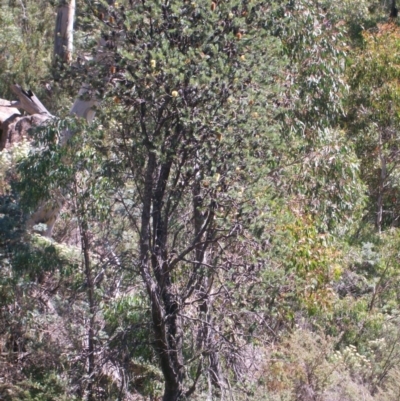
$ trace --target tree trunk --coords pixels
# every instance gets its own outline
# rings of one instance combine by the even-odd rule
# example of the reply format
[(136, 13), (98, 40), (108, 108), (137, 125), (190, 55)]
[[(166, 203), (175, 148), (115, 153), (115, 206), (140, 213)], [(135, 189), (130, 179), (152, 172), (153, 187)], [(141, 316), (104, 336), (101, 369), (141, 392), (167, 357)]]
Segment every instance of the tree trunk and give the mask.
[[(197, 276), (198, 282), (196, 285), (196, 291), (200, 300), (199, 312), (202, 322), (199, 330), (197, 342), (199, 350), (204, 350), (208, 357), (209, 363), (208, 370), (209, 388), (208, 401), (213, 399), (213, 386), (220, 392), (224, 391), (225, 383), (221, 371), (220, 360), (214, 338), (214, 336), (210, 329), (213, 325), (211, 316), (212, 300), (209, 296), (213, 281), (213, 272), (208, 270), (207, 274), (201, 272), (201, 270), (207, 263), (207, 255), (209, 251), (207, 242), (203, 243), (205, 238), (196, 246), (195, 255), (195, 262), (193, 274)], [(199, 236), (206, 222), (207, 218), (210, 219), (209, 213), (213, 214), (213, 210), (208, 208), (208, 213), (204, 211), (203, 198), (201, 191), (200, 178), (195, 183), (193, 189), (193, 204), (194, 226), (195, 237)], [(214, 232), (210, 225), (203, 235), (210, 240)]]
[(396, 0), (392, 0), (390, 15), (390, 18), (397, 18), (398, 14), (398, 8), (396, 6)]
[(375, 222), (375, 226), (376, 230), (380, 233), (382, 229), (383, 211), (383, 199), (385, 184), (387, 177), (387, 171), (385, 155), (383, 153), (383, 148), (382, 133), (379, 133), (379, 147), (380, 169), (380, 173), (378, 189), (377, 209), (377, 213)]
[(85, 220), (84, 211), (79, 221), (82, 251), (84, 256), (84, 261), (87, 290), (87, 298), (89, 306), (89, 325), (87, 333), (87, 371), (88, 381), (86, 391), (86, 401), (95, 401), (93, 389), (93, 384), (95, 364), (95, 349), (94, 345), (95, 327), (95, 314), (94, 283), (89, 254), (90, 246), (87, 224)]
[[(141, 220), (140, 246), (141, 262), (141, 274), (146, 286), (151, 304), (152, 317), (154, 334), (154, 346), (160, 360), (160, 364), (165, 382), (163, 401), (178, 401), (182, 394), (183, 378), (182, 334), (182, 324), (179, 315), (179, 303), (173, 291), (170, 275), (163, 253), (164, 249), (163, 244), (166, 233), (165, 228), (160, 223), (161, 219), (160, 208), (169, 172), (167, 162), (161, 167), (157, 186), (155, 177), (157, 166), (156, 156), (153, 151), (149, 150), (143, 197), (143, 206)], [(151, 217), (153, 217), (153, 226), (155, 231), (151, 237)], [(157, 188), (153, 195), (153, 187)]]
[(72, 58), (73, 48), (73, 28), (75, 12), (75, 0), (62, 0), (58, 8), (57, 15), (55, 31), (54, 50), (54, 61), (60, 61), (67, 64), (71, 62)]

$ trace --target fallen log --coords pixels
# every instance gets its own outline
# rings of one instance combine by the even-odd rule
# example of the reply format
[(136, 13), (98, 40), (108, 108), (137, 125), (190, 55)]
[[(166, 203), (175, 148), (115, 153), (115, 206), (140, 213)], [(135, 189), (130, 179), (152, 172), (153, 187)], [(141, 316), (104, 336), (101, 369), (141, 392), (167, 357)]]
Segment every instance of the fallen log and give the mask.
[[(43, 124), (47, 119), (54, 118), (31, 90), (25, 91), (20, 85), (14, 84), (11, 87), (12, 92), (17, 96), (18, 100), (12, 102), (5, 100), (1, 100), (0, 107), (0, 151), (11, 146), (13, 144), (18, 142), (27, 137), (27, 135), (29, 128)], [(18, 109), (22, 109), (31, 116), (22, 116)]]
[(33, 115), (34, 114), (44, 114), (50, 116), (48, 117), (53, 117), (49, 111), (45, 107), (31, 90), (26, 91), (20, 87), (22, 86), (14, 83), (11, 87), (12, 92), (16, 95), (19, 100), (11, 103), (11, 107), (23, 109), (25, 111), (29, 114)]

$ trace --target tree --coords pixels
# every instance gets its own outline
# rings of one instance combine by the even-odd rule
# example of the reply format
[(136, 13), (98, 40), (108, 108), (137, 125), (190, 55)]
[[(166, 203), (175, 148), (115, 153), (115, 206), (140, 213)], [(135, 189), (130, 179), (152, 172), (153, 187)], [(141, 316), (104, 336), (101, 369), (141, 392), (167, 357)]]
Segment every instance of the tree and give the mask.
[(397, 52), (393, 50), (398, 47), (399, 29), (393, 24), (385, 24), (380, 26), (378, 31), (373, 33), (364, 33), (364, 47), (354, 55), (354, 60), (349, 71), (349, 82), (351, 89), (348, 99), (349, 115), (347, 121), (350, 137), (356, 145), (357, 152), (361, 162), (361, 174), (369, 189), (369, 203), (368, 214), (373, 218), (376, 230), (380, 232), (386, 226), (397, 225), (399, 214), (397, 177), (399, 173), (398, 129), (399, 125), (398, 111), (400, 106), (398, 93), (399, 63)]
[(72, 60), (73, 42), (73, 28), (75, 13), (75, 0), (70, 0), (68, 1), (62, 0), (59, 5), (57, 13), (56, 25), (55, 29), (54, 52), (54, 58), (62, 63), (68, 63)]
[[(94, 62), (88, 64), (89, 73), (82, 78), (94, 88), (105, 107), (100, 110), (99, 119), (106, 129), (103, 139), (93, 148), (102, 158), (104, 174), (113, 180), (115, 201), (122, 206), (130, 227), (132, 252), (131, 266), (140, 273), (149, 302), (152, 321), (152, 341), (165, 382), (164, 401), (182, 399), (195, 392), (204, 374), (209, 380), (209, 394), (226, 392), (229, 388), (228, 377), (222, 373), (227, 366), (238, 372), (239, 345), (244, 345), (250, 335), (244, 327), (236, 327), (237, 314), (226, 309), (233, 300), (232, 288), (245, 285), (261, 267), (261, 262), (255, 272), (250, 249), (263, 246), (252, 232), (255, 228), (253, 222), (264, 206), (255, 199), (268, 197), (273, 191), (267, 173), (278, 164), (273, 150), (280, 147), (280, 139), (274, 134), (273, 127), (276, 68), (278, 64), (279, 42), (269, 36), (262, 26), (263, 4), (232, 1), (211, 6), (175, 1), (164, 5), (156, 1), (133, 4), (129, 10), (113, 8), (104, 34), (111, 38), (118, 33), (125, 40), (109, 43), (116, 65), (107, 85), (102, 84), (111, 71)], [(37, 185), (37, 198), (57, 184), (56, 175), (41, 174), (41, 183), (37, 174), (40, 170), (29, 163), (41, 163), (36, 158), (26, 161), (20, 171), (26, 181)], [(64, 171), (44, 157), (41, 162), (47, 169)], [(258, 221), (258, 238), (263, 239), (263, 223)], [(70, 185), (63, 179), (63, 187)]]
[[(363, 185), (359, 176), (359, 165), (353, 144), (349, 143), (342, 125), (346, 92), (345, 71), (347, 46), (345, 42), (346, 35), (344, 18), (351, 20), (358, 18), (359, 9), (353, 10), (355, 4), (351, 2), (344, 4), (327, 4), (309, 0), (274, 5), (272, 16), (268, 18), (266, 24), (271, 33), (281, 38), (284, 52), (287, 56), (285, 88), (279, 99), (281, 127), (281, 134), (285, 137), (286, 147), (281, 157), (284, 174), (278, 178), (283, 197), (288, 198), (296, 205), (296, 212), (312, 215), (316, 226), (321, 233), (338, 231), (347, 233), (352, 227), (352, 223), (363, 206)], [(368, 8), (363, 3), (363, 10)]]

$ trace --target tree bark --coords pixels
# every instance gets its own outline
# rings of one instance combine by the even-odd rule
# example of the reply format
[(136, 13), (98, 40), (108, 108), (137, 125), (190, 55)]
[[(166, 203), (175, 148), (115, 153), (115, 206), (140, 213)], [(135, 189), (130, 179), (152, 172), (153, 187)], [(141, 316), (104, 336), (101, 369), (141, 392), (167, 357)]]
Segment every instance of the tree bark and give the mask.
[(72, 59), (73, 47), (73, 28), (75, 12), (75, 0), (62, 0), (58, 8), (57, 15), (55, 31), (54, 50), (54, 61), (60, 61), (63, 63), (70, 63)]
[(89, 253), (90, 249), (90, 245), (88, 229), (85, 215), (85, 211), (82, 211), (82, 215), (79, 219), (82, 253), (83, 251), (87, 291), (87, 298), (89, 306), (89, 325), (87, 333), (87, 369), (88, 381), (86, 391), (86, 397), (87, 401), (95, 401), (93, 389), (93, 380), (95, 365), (95, 348), (94, 344), (95, 340), (95, 316), (96, 312), (95, 308), (94, 289), (94, 283)]
[[(149, 153), (145, 178), (141, 224), (140, 246), (141, 254), (141, 274), (146, 286), (151, 304), (152, 317), (154, 333), (154, 346), (160, 360), (160, 365), (165, 381), (163, 401), (178, 401), (182, 394), (183, 369), (181, 321), (179, 317), (179, 304), (173, 291), (168, 267), (162, 255), (163, 250), (161, 238), (165, 236), (163, 229), (156, 224), (155, 229), (157, 238), (151, 237), (151, 220), (152, 214), (154, 220), (159, 221), (159, 216), (153, 216), (157, 205), (161, 205), (164, 192), (163, 187), (166, 183), (165, 172), (160, 174), (159, 180), (156, 192), (157, 196), (153, 196), (153, 190), (157, 165), (155, 153), (150, 149)], [(153, 246), (158, 243), (157, 249)], [(154, 274), (155, 280), (151, 278)]]

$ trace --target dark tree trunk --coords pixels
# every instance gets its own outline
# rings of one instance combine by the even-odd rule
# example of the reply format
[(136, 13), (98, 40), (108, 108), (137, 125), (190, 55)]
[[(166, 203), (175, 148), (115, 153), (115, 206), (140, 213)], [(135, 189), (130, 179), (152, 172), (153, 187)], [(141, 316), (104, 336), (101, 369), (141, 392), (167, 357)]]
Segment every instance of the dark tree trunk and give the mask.
[(398, 8), (396, 6), (396, 0), (392, 0), (390, 16), (390, 18), (397, 18), (398, 14)]
[[(143, 193), (140, 241), (141, 259), (141, 272), (150, 299), (154, 334), (154, 347), (159, 359), (165, 383), (163, 401), (175, 401), (180, 399), (183, 394), (183, 384), (184, 372), (182, 348), (183, 344), (183, 336), (182, 321), (180, 315), (180, 298), (175, 292), (171, 276), (171, 267), (168, 262), (167, 247), (168, 229), (168, 214), (165, 210), (164, 196), (175, 153), (174, 151), (180, 134), (178, 128), (171, 135), (170, 149), (166, 150), (166, 158), (161, 164), (150, 144), (148, 144), (148, 154)], [(143, 121), (146, 113), (146, 106), (142, 105), (141, 113)], [(143, 137), (147, 137), (146, 126), (142, 124)], [(161, 125), (153, 134), (155, 136), (160, 134)]]
[[(96, 311), (94, 287), (94, 281), (90, 257), (90, 235), (86, 218), (86, 212), (84, 205), (80, 204), (79, 199), (77, 203), (79, 231), (80, 232), (81, 246), (83, 257), (84, 268), (86, 283), (86, 290), (87, 300), (89, 307), (89, 325), (87, 329), (87, 372), (88, 380), (86, 388), (86, 401), (95, 401), (93, 382), (95, 371), (95, 317)], [(75, 195), (78, 196), (78, 189), (75, 182)]]
[(87, 401), (94, 401), (95, 399), (93, 389), (93, 385), (95, 362), (95, 350), (94, 346), (95, 326), (95, 311), (94, 288), (94, 284), (90, 261), (89, 252), (90, 247), (88, 234), (86, 226), (84, 222), (81, 226), (81, 234), (82, 248), (84, 257), (85, 271), (87, 286), (87, 294), (89, 306), (89, 325), (87, 335), (87, 366), (88, 382), (86, 392), (87, 390)]

